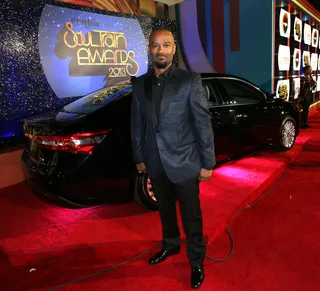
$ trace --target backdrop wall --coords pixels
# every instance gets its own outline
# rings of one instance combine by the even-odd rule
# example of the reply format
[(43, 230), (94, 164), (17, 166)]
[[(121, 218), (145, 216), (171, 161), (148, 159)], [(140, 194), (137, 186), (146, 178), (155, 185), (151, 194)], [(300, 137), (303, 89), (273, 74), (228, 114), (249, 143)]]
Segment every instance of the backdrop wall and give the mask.
[(217, 72), (233, 74), (243, 77), (255, 83), (268, 91), (272, 91), (272, 78), (273, 70), (272, 66), (273, 56), (273, 25), (274, 21), (273, 4), (273, 0), (247, 0), (243, 1), (237, 0), (197, 0), (198, 18), (199, 33), (202, 45), (206, 53), (214, 68)]
[(175, 35), (176, 31), (175, 21), (165, 20), (138, 15), (112, 12), (53, 0), (35, 0), (31, 1), (17, 0), (3, 0), (0, 4), (0, 29), (2, 36), (0, 47), (0, 147), (10, 145), (23, 137), (22, 119), (61, 107), (80, 96), (101, 88), (116, 81), (122, 81), (146, 72), (150, 63), (147, 54), (146, 42), (153, 28), (161, 26), (170, 29)]
[[(225, 72), (241, 76), (251, 81), (257, 85), (268, 91), (272, 91), (272, 82), (273, 40), (273, 25), (274, 21), (273, 14), (273, 1), (269, 0), (252, 0), (240, 1), (238, 6), (232, 7), (232, 0), (225, 1), (224, 17), (225, 21)], [(239, 43), (231, 43), (236, 42), (239, 38)]]

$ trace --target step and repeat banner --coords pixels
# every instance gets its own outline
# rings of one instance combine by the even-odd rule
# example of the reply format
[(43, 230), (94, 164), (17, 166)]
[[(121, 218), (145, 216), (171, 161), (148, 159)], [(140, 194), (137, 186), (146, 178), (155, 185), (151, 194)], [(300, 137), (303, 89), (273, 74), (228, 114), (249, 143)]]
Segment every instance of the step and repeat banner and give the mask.
[(282, 0), (277, 2), (281, 3), (275, 8), (275, 60), (274, 85), (276, 96), (280, 98), (298, 103), (298, 99), (300, 91), (300, 79), (303, 74), (303, 68), (307, 65), (311, 65), (313, 72), (313, 77), (318, 85), (314, 92), (314, 101), (319, 100), (320, 84), (320, 51), (319, 24), (307, 14), (298, 9), (295, 5), (290, 3), (284, 4)]

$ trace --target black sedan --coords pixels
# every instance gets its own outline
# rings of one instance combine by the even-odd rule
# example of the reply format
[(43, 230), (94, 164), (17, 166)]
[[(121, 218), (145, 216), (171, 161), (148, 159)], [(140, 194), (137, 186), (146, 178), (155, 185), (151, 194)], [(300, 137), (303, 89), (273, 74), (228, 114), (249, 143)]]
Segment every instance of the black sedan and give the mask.
[[(131, 82), (123, 82), (116, 85), (105, 88), (76, 100), (60, 109), (26, 120), (24, 126), (27, 143), (22, 156), (23, 168), (28, 181), (36, 193), (55, 199), (70, 207), (85, 207), (119, 199), (131, 190), (136, 201), (150, 209), (157, 209), (157, 204), (152, 191), (152, 186), (147, 175), (138, 175), (133, 164), (131, 151), (130, 132)], [(218, 163), (263, 145), (270, 145), (279, 150), (289, 150), (294, 144), (299, 131), (300, 117), (298, 109), (293, 103), (285, 101), (265, 92), (253, 84), (241, 78), (229, 75), (213, 74), (202, 74), (203, 85), (207, 95), (209, 108), (212, 118), (212, 126), (215, 137), (216, 157)]]

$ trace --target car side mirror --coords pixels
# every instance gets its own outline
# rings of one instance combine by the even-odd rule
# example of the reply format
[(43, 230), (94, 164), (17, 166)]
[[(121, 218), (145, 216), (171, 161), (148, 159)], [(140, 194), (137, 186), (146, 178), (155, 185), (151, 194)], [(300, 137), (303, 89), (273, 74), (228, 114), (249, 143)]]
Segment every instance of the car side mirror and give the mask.
[(271, 101), (275, 99), (276, 98), (276, 94), (266, 94), (265, 97), (266, 101)]

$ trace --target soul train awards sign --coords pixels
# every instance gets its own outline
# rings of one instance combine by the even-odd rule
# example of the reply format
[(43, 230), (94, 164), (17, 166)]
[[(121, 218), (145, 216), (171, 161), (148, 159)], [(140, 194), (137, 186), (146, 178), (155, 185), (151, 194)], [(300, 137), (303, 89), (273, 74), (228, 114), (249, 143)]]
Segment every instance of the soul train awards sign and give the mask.
[(139, 65), (135, 58), (136, 54), (134, 50), (127, 50), (127, 38), (123, 32), (115, 32), (96, 29), (88, 32), (87, 35), (83, 35), (82, 31), (78, 32), (74, 32), (74, 26), (72, 22), (67, 22), (59, 37), (60, 40), (56, 47), (56, 56), (63, 58), (65, 54), (66, 54), (72, 58), (69, 64), (70, 76), (77, 76), (105, 75), (110, 78), (124, 77), (131, 76), (136, 76), (139, 72)]
[(41, 62), (50, 85), (59, 98), (82, 96), (109, 85), (128, 80), (133, 76), (138, 76), (145, 73), (148, 67), (148, 55), (146, 43), (143, 32), (137, 19), (133, 19), (97, 14), (49, 5), (46, 5), (43, 11), (39, 27), (39, 49)]

